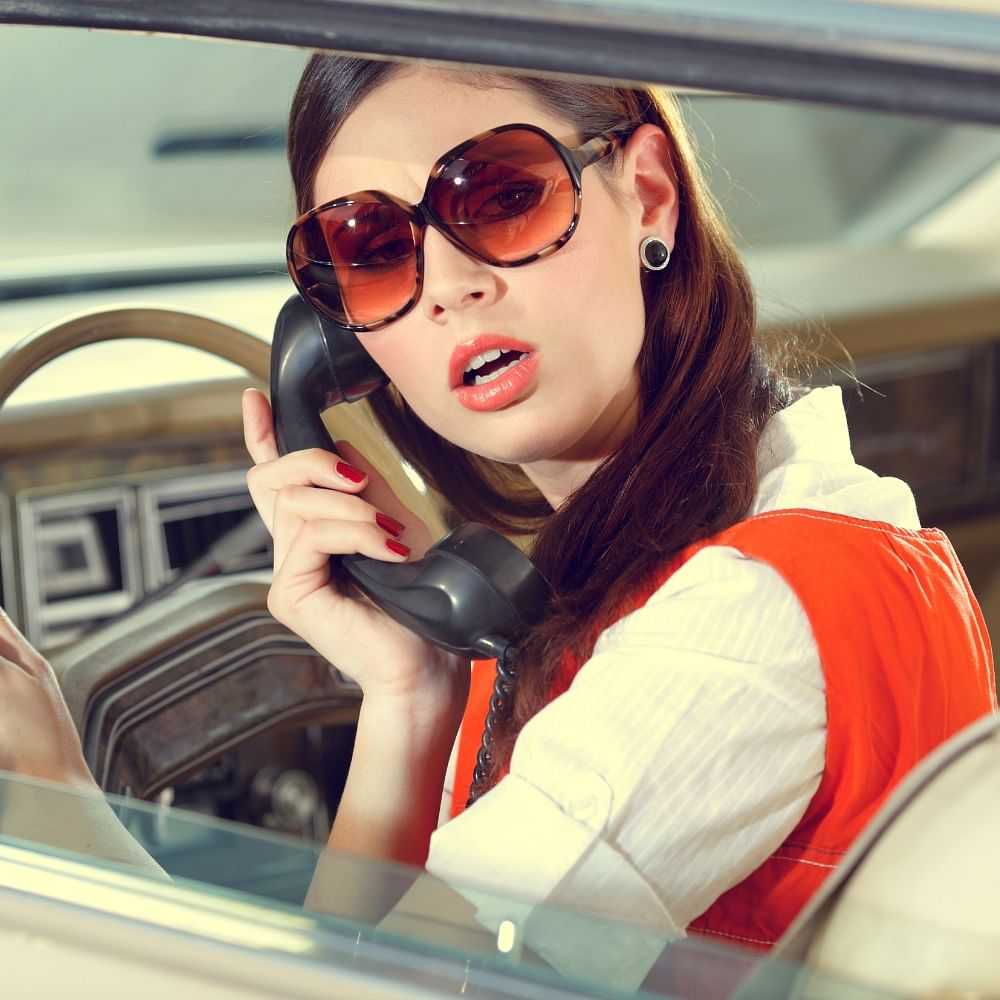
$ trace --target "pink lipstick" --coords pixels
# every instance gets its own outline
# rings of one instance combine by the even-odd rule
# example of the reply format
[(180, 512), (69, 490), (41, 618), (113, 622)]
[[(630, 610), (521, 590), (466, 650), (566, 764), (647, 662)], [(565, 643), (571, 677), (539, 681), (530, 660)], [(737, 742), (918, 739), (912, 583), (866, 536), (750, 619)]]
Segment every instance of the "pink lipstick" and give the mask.
[(501, 334), (485, 334), (457, 347), (452, 355), (449, 367), (450, 384), (460, 404), (468, 409), (479, 412), (501, 409), (518, 400), (535, 384), (539, 364), (538, 353), (533, 345)]

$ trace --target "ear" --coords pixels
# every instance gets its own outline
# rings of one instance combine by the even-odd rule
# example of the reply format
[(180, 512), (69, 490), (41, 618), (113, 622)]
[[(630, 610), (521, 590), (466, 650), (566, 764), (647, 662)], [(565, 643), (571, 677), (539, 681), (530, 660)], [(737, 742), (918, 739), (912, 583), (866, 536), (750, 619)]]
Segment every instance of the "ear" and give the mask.
[(662, 128), (646, 122), (635, 130), (624, 147), (621, 183), (635, 210), (635, 222), (640, 240), (647, 236), (658, 236), (666, 242), (669, 248), (673, 249), (679, 212), (679, 197), (671, 160), (670, 145)]

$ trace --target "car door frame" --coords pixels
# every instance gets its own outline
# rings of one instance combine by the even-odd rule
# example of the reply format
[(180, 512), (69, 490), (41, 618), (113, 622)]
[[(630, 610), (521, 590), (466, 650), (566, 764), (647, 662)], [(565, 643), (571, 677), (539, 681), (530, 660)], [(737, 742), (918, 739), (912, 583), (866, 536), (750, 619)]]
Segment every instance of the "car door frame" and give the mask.
[(300, 46), (341, 52), (493, 66), (523, 72), (554, 72), (604, 80), (644, 82), (827, 103), (985, 123), (1000, 123), (1000, 16), (977, 10), (937, 9), (840, 0), (763, 0), (751, 10), (744, 0), (633, 0), (628, 5), (605, 2), (539, 3), (534, 0), (281, 0), (230, 0), (207, 5), (196, 0), (0, 0), (0, 23), (66, 25), (132, 31), (174, 33)]

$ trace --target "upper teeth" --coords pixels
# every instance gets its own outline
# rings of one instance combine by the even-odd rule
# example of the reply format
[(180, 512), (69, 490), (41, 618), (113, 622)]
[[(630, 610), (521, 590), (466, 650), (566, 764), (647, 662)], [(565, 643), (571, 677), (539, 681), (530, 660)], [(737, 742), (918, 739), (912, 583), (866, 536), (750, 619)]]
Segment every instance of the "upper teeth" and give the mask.
[(489, 362), (499, 359), (502, 353), (500, 349), (492, 349), (480, 354), (476, 355), (470, 359), (465, 370), (467, 372), (472, 372)]

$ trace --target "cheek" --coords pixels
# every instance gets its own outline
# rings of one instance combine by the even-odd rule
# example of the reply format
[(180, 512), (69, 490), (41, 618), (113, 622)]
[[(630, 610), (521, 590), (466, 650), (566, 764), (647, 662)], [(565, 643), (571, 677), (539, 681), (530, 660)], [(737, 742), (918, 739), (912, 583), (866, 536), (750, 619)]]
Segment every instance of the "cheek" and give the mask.
[(631, 308), (638, 293), (641, 303), (641, 292), (639, 284), (639, 261), (637, 247), (632, 247), (632, 226), (627, 211), (613, 199), (601, 181), (595, 177), (589, 187), (585, 178), (585, 196), (577, 229), (567, 245), (553, 256), (552, 261), (559, 270), (558, 283), (561, 288), (577, 290), (574, 298), (561, 298), (562, 303), (571, 307), (577, 302), (585, 303), (590, 308), (605, 312)]
[(628, 229), (618, 211), (595, 200), (591, 214), (584, 210), (578, 230), (564, 248), (540, 264), (537, 276), (531, 276), (532, 301), (538, 304), (538, 313), (559, 336), (560, 345), (577, 356), (580, 361), (603, 370), (627, 368), (635, 361), (644, 336), (645, 312), (639, 273), (640, 267), (637, 247), (632, 247)]
[(443, 349), (435, 350), (432, 342), (428, 340), (428, 331), (419, 329), (415, 323), (412, 329), (405, 326), (405, 319), (397, 324), (367, 336), (364, 341), (365, 348), (421, 420), (439, 433), (449, 436), (439, 413), (448, 398), (447, 377), (449, 356)]
[(386, 330), (366, 335), (363, 341), (363, 345), (373, 359), (404, 395), (408, 395), (407, 390), (411, 385), (419, 385), (427, 378), (429, 363), (428, 356), (430, 352), (419, 350), (419, 338), (415, 331), (408, 331), (398, 322)]

